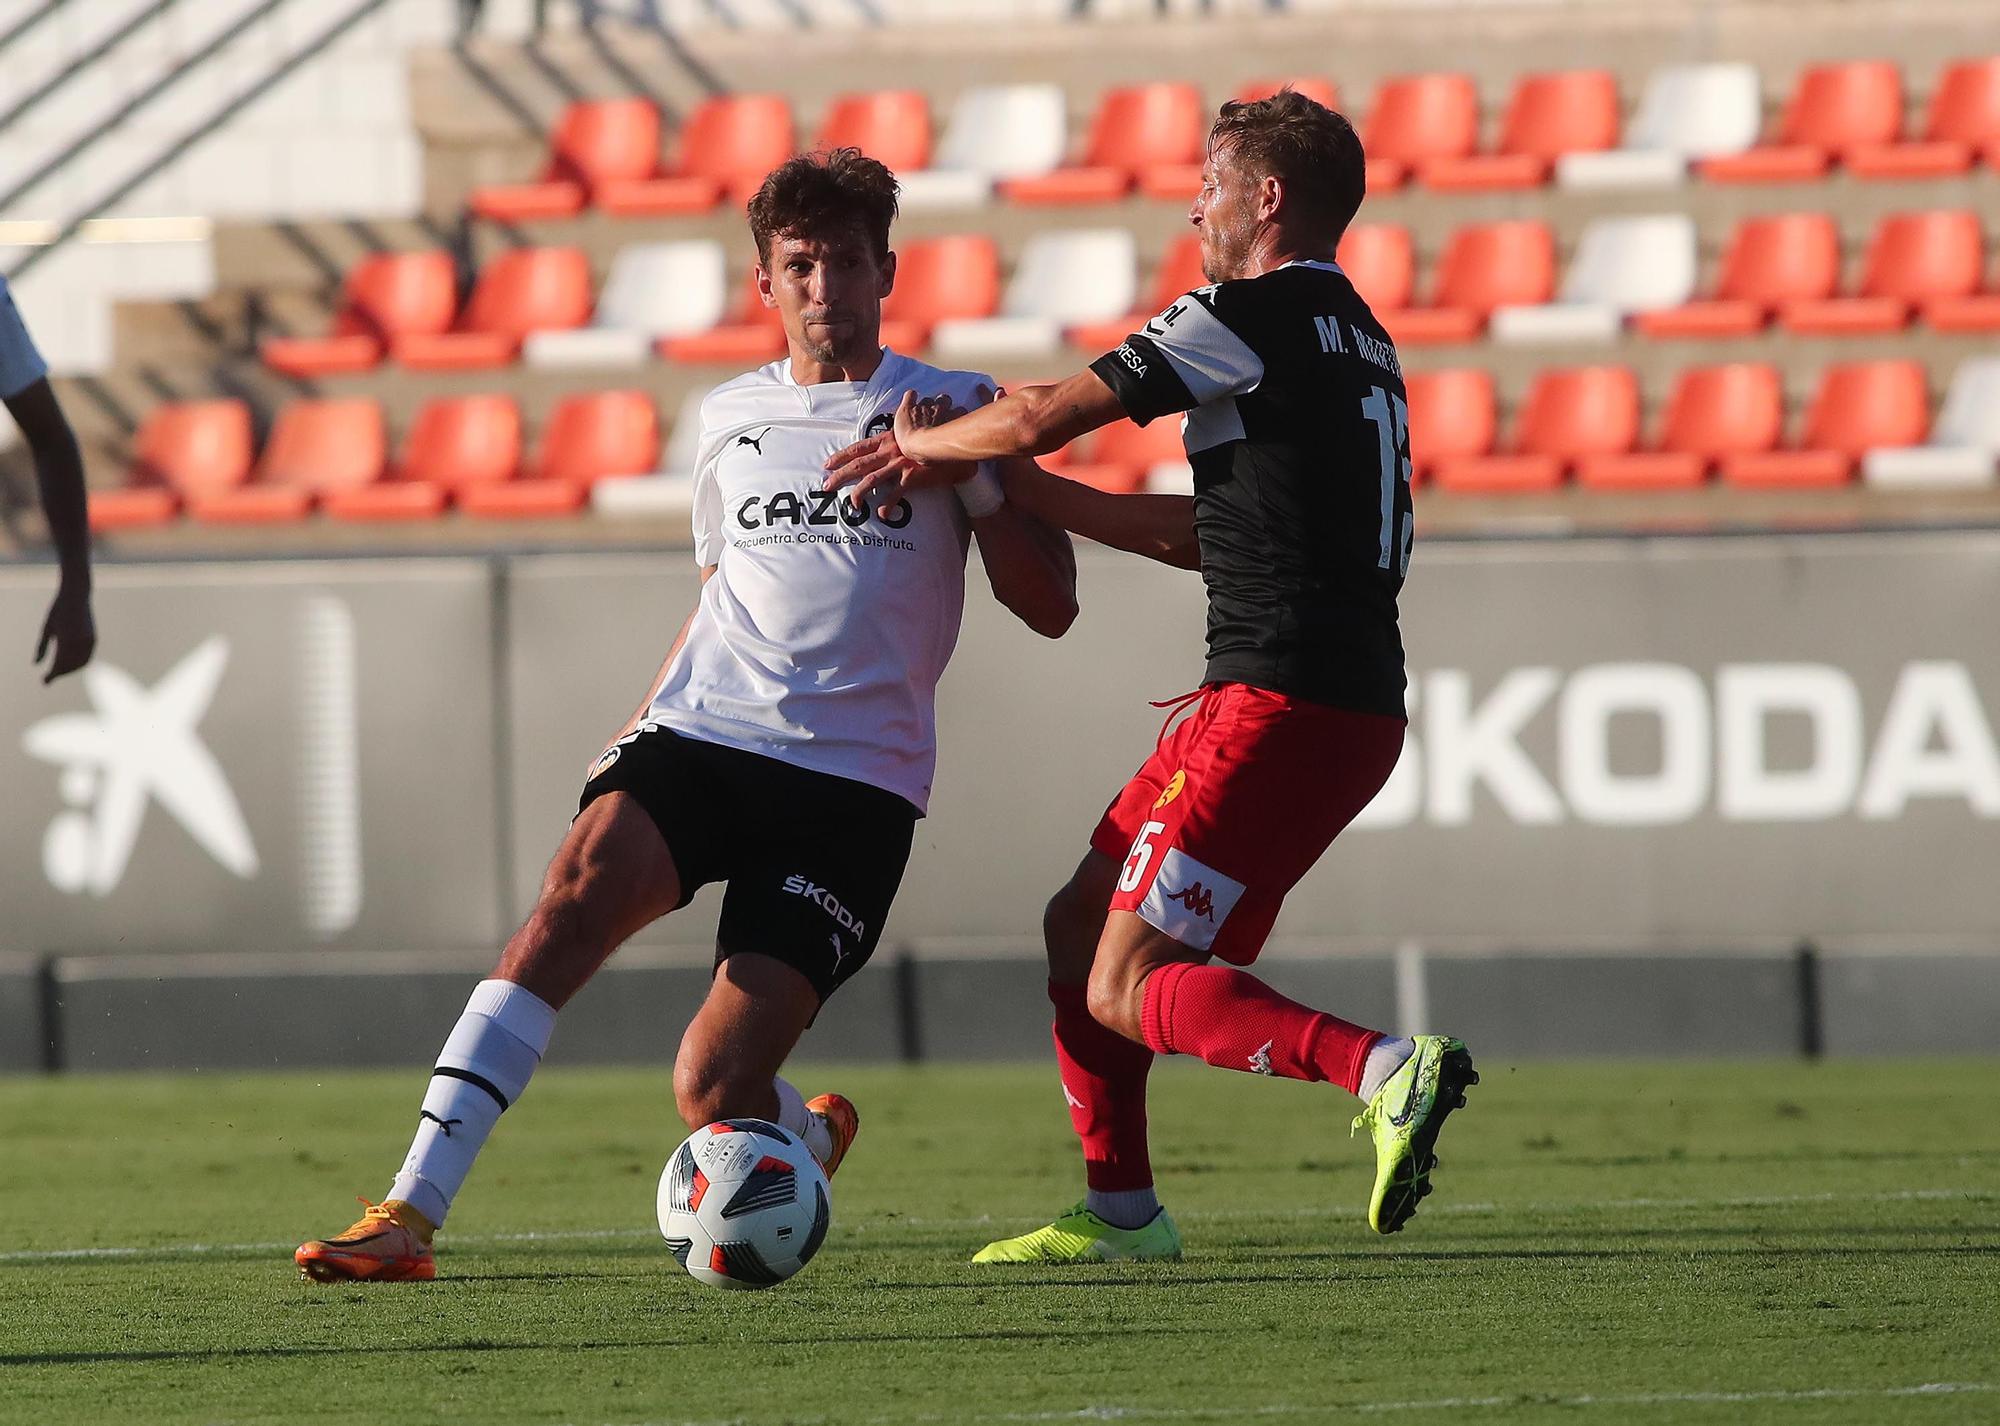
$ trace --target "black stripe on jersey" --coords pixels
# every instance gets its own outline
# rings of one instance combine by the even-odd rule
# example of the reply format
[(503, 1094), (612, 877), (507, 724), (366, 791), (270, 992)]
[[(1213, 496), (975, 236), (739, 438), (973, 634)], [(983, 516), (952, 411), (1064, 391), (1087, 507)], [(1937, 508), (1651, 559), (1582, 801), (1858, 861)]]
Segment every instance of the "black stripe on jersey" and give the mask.
[(1151, 338), (1135, 333), (1116, 349), (1098, 358), (1090, 367), (1112, 391), (1131, 420), (1142, 427), (1155, 418), (1188, 410), (1197, 404), (1187, 386)]

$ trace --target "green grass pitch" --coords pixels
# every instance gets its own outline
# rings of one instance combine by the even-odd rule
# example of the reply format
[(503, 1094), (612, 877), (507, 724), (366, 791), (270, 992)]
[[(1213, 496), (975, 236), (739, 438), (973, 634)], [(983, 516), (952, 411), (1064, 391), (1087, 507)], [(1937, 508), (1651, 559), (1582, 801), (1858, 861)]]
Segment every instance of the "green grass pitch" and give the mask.
[(1438, 1191), (1405, 1234), (1378, 1240), (1362, 1222), (1370, 1152), (1346, 1133), (1353, 1104), (1338, 1092), (1167, 1063), (1154, 1076), (1156, 1165), (1189, 1247), (1184, 1264), (990, 1270), (966, 1261), (987, 1238), (1032, 1226), (1080, 1196), (1079, 1170), (1051, 1068), (1024, 1065), (800, 1072), (803, 1088), (839, 1087), (861, 1106), (865, 1131), (838, 1182), (830, 1243), (802, 1277), (761, 1295), (709, 1291), (677, 1272), (652, 1227), (655, 1178), (681, 1130), (671, 1120), (665, 1071), (548, 1070), (502, 1125), (455, 1212), (435, 1284), (329, 1288), (297, 1280), (289, 1245), (343, 1226), (390, 1178), (413, 1121), (422, 1073), (0, 1080), (0, 1420), (27, 1422), (863, 1423), (1468, 1421), (1921, 1423), (2000, 1420), (2000, 1117), (1992, 1109), (1992, 1062), (1509, 1065), (1487, 1057), (1483, 1083), (1443, 1137)]

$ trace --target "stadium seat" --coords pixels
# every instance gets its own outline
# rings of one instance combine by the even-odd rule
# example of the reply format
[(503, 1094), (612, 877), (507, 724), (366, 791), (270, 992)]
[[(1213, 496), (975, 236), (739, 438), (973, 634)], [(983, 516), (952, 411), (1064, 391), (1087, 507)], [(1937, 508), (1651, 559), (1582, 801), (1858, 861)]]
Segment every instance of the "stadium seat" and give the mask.
[(769, 172), (795, 152), (795, 133), (788, 100), (781, 94), (721, 94), (701, 101), (680, 131), (674, 162), (658, 175), (608, 180), (596, 188), (596, 205), (610, 213), (622, 216), (667, 216), (706, 212), (726, 196), (732, 201), (746, 200)]
[(224, 492), (242, 485), (250, 473), (253, 458), (251, 418), (247, 405), (238, 399), (164, 403), (147, 414), (134, 439), (132, 463), (124, 487), (88, 492), (89, 524), (95, 532), (165, 524), (174, 515), (182, 498)]
[(433, 399), (419, 410), (388, 479), (361, 486), (330, 491), (321, 498), (324, 514), (337, 519), (376, 521), (431, 518), (441, 513), (453, 492), (508, 481), (520, 465), (522, 422), (513, 399), (493, 394)]
[(486, 186), (474, 190), (467, 205), (475, 216), (509, 223), (572, 216), (580, 212), (593, 191), (603, 183), (647, 178), (658, 168), (660, 144), (660, 116), (655, 104), (644, 97), (572, 102), (564, 112), (551, 139), (549, 157), (537, 182)]
[(590, 504), (594, 513), (615, 518), (649, 518), (687, 520), (692, 513), (693, 473), (699, 451), (699, 410), (708, 392), (701, 386), (684, 395), (662, 453), (658, 470), (637, 476), (608, 476), (591, 487)]
[(925, 349), (933, 326), (940, 321), (991, 316), (998, 308), (1001, 286), (998, 251), (992, 239), (982, 233), (913, 240), (899, 247), (895, 284), (882, 309), (882, 343), (905, 354)]
[(381, 408), (370, 399), (297, 400), (279, 410), (250, 481), (233, 488), (192, 496), (187, 501), (188, 515), (198, 520), (221, 523), (262, 523), (295, 520), (306, 515), (319, 495), (368, 485), (379, 479), (385, 466), (386, 440)]
[(723, 247), (713, 239), (630, 245), (617, 251), (588, 327), (528, 333), (523, 342), (522, 355), (527, 366), (545, 368), (638, 364), (648, 359), (660, 339), (711, 331), (722, 317), (728, 294)]
[[(1199, 89), (1191, 84), (1162, 82), (1111, 88), (1101, 98), (1079, 163), (1044, 174), (1008, 179), (999, 185), (1003, 197), (1024, 204), (1101, 203), (1121, 198), (1139, 182), (1149, 195), (1174, 198), (1190, 196), (1198, 186), (1207, 117)], [(1192, 170), (1193, 184), (1185, 181)]]
[(1795, 213), (1746, 218), (1736, 227), (1722, 258), (1714, 297), (1677, 307), (1635, 315), (1634, 326), (1646, 336), (1699, 338), (1746, 335), (1759, 331), (1778, 307), (1790, 301), (1817, 299), (1830, 295), (1838, 285), (1841, 263), (1839, 233), (1831, 217), (1822, 213)]
[(504, 366), (514, 359), (527, 332), (571, 328), (581, 325), (592, 311), (588, 260), (580, 248), (516, 248), (495, 256), (480, 270), (473, 292), (452, 330), (436, 334), (405, 333), (394, 340), (390, 351), (397, 364), (416, 369), (471, 369)]
[(1447, 192), (1534, 187), (1547, 181), (1556, 158), (1567, 153), (1610, 149), (1618, 142), (1620, 105), (1615, 77), (1607, 70), (1581, 70), (1524, 75), (1517, 81), (1494, 153), (1437, 157), (1420, 164), (1419, 175), (1426, 186)]
[(1902, 127), (1903, 111), (1901, 76), (1895, 65), (1887, 61), (1854, 61), (1810, 66), (1803, 71), (1783, 111), (1772, 144), (1703, 160), (1698, 171), (1710, 181), (1760, 183), (1813, 180), (1822, 176), (1833, 161), (1854, 150), (1893, 142)]
[(708, 331), (664, 339), (657, 345), (660, 354), (674, 361), (693, 363), (761, 364), (782, 355), (787, 348), (780, 313), (774, 308), (765, 306), (758, 289), (756, 269), (752, 267), (727, 322)]
[(1405, 375), (1414, 478), (1420, 484), (1441, 460), (1485, 456), (1492, 450), (1497, 430), (1497, 405), (1491, 373), (1478, 367), (1410, 372)]
[(1158, 467), (1187, 463), (1179, 418), (1158, 418), (1142, 428), (1125, 418), (1102, 427), (1088, 439), (1085, 453), (1062, 464), (1063, 476), (1114, 493), (1133, 493), (1145, 488), (1151, 472)]
[(963, 92), (956, 102), (929, 169), (897, 174), (902, 184), (901, 200), (905, 209), (976, 206), (988, 200), (995, 180), (1047, 174), (1062, 164), (1067, 141), (1067, 101), (1063, 90), (1053, 83), (977, 87)]
[(1358, 224), (1350, 227), (1341, 239), (1335, 258), (1357, 291), (1377, 316), (1409, 307), (1415, 288), (1415, 253), (1409, 229), (1397, 224)]
[(1462, 73), (1432, 73), (1388, 79), (1376, 90), (1361, 135), (1367, 158), (1366, 187), (1372, 193), (1399, 188), (1412, 167), (1436, 160), (1458, 158), (1472, 153), (1478, 140), (1479, 104), (1472, 78)]
[(1983, 357), (1963, 362), (1955, 371), (1927, 445), (1870, 449), (1863, 458), (1863, 480), (1870, 486), (1886, 488), (1974, 488), (1994, 486), (2000, 458), (2000, 357)]
[(1794, 448), (1728, 457), (1720, 463), (1724, 481), (1742, 487), (1810, 488), (1842, 485), (1852, 480), (1859, 457), (1872, 448), (1913, 446), (1923, 442), (1929, 420), (1924, 367), (1913, 360), (1880, 360), (1831, 365), (1824, 371)]
[(1777, 445), (1783, 427), (1783, 388), (1777, 369), (1768, 365), (1744, 363), (1692, 368), (1679, 374), (1663, 415), (1658, 440), (1652, 450), (1586, 457), (1577, 463), (1578, 482), (1586, 488), (1633, 490), (1681, 489), (1701, 485), (1715, 462), (1726, 457), (1769, 451)]
[(1379, 315), (1395, 342), (1414, 344), (1472, 341), (1479, 335), (1491, 310), (1501, 305), (1529, 305), (1549, 302), (1554, 287), (1555, 253), (1553, 234), (1546, 224), (1526, 219), (1463, 226), (1453, 233), (1439, 261), (1429, 304)]
[(1697, 263), (1696, 226), (1684, 213), (1595, 219), (1584, 228), (1555, 302), (1530, 306), (1510, 305), (1496, 308), (1490, 316), (1490, 335), (1497, 341), (1513, 342), (1615, 339), (1630, 313), (1681, 307), (1693, 293)]
[(1754, 144), (1761, 120), (1760, 84), (1756, 67), (1742, 62), (1667, 66), (1652, 72), (1627, 132), (1624, 146), (1615, 150), (1565, 153), (1556, 162), (1556, 183), (1565, 188), (1606, 188), (1674, 185), (1684, 180), (1690, 160), (1741, 152)]
[(1512, 443), (1504, 454), (1438, 458), (1432, 468), (1438, 488), (1467, 495), (1545, 492), (1559, 487), (1566, 467), (1583, 458), (1629, 452), (1636, 442), (1639, 424), (1639, 393), (1635, 375), (1625, 367), (1603, 366), (1544, 371), (1537, 375), (1517, 417)]
[(1156, 268), (1152, 285), (1145, 300), (1129, 314), (1106, 321), (1077, 324), (1069, 329), (1067, 336), (1070, 345), (1092, 352), (1113, 350), (1123, 343), (1124, 339), (1185, 294), (1206, 282), (1201, 266), (1199, 235), (1188, 233), (1175, 237)]
[(1847, 152), (1846, 165), (1855, 175), (1870, 178), (1916, 178), (1949, 176), (1966, 172), (1982, 151), (1990, 158), (2000, 157), (2000, 56), (1951, 63), (1944, 69), (1932, 93), (1919, 139), (1897, 144), (1863, 144)]
[(1859, 288), (1854, 296), (1804, 299), (1786, 303), (1780, 311), (1781, 326), (1800, 335), (1846, 335), (1896, 332), (1908, 325), (1914, 305), (1967, 297), (1979, 289), (1985, 242), (1977, 212), (1963, 209), (1890, 214), (1881, 221), (1870, 241)]
[(1008, 284), (1000, 316), (983, 319), (956, 319), (940, 322), (933, 328), (932, 345), (940, 356), (958, 357), (963, 355), (1045, 357), (1060, 349), (1064, 328), (1092, 321), (1107, 321), (1131, 310), (1136, 294), (1134, 235), (1123, 228), (1039, 232), (1029, 239)]
[(814, 147), (822, 151), (854, 146), (898, 173), (920, 170), (931, 161), (932, 125), (928, 99), (921, 90), (889, 90), (839, 95), (830, 104), (816, 136)]
[(659, 452), (657, 417), (650, 397), (641, 391), (620, 390), (573, 395), (560, 401), (549, 416), (535, 454), (521, 479), (464, 487), (458, 494), (458, 507), (470, 516), (529, 517), (569, 514), (582, 507), (593, 484), (607, 478), (640, 475), (653, 471)]
[(1269, 78), (1250, 81), (1240, 86), (1231, 97), (1238, 102), (1253, 102), (1272, 96), (1287, 87), (1329, 109), (1339, 110), (1339, 98), (1337, 88), (1331, 81), (1319, 76), (1297, 76), (1288, 78)]
[(447, 252), (375, 253), (357, 262), (344, 276), (341, 300), (329, 335), (321, 338), (273, 338), (262, 343), (261, 355), (268, 368), (283, 374), (303, 379), (369, 370), (379, 362), (386, 344), (403, 335), (433, 335), (449, 330), (458, 302), (455, 264)]

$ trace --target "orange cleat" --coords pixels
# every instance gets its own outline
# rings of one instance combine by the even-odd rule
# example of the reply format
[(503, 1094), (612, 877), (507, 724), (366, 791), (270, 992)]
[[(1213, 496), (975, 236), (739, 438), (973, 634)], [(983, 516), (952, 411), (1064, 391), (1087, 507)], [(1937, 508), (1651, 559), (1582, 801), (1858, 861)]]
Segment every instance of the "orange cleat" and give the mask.
[(437, 1276), (432, 1243), (435, 1227), (408, 1203), (394, 1199), (373, 1205), (363, 1198), (366, 1211), (361, 1219), (335, 1237), (303, 1243), (293, 1254), (302, 1277), (319, 1282), (432, 1280)]
[(830, 1093), (817, 1096), (806, 1103), (807, 1110), (821, 1119), (827, 1127), (832, 1147), (822, 1166), (829, 1179), (834, 1175), (858, 1133), (859, 1123), (858, 1111), (845, 1097)]

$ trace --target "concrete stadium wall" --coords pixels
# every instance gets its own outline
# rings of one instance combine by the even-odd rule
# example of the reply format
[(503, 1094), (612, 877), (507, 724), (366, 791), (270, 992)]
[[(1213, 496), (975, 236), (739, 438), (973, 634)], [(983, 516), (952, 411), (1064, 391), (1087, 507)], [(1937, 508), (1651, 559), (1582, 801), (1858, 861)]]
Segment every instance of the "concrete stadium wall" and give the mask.
[[(2000, 859), (1999, 534), (1427, 544), (1405, 599), (1414, 715), (1406, 759), (1375, 805), (1291, 896), (1270, 960), (1273, 975), (1367, 1019), (1471, 1027), (1508, 1052), (2000, 1046), (2000, 953)], [(106, 566), (99, 579), (100, 659), (81, 679), (0, 688), (0, 1066), (382, 1062), (421, 1058), (531, 901), (589, 762), (637, 701), (694, 595), (685, 553), (620, 556)], [(877, 967), (847, 991), (816, 1035), (822, 1056), (1039, 1054), (1046, 1021), (1034, 942), (1042, 903), (1073, 865), (1104, 802), (1151, 747), (1164, 699), (1199, 679), (1200, 583), (1140, 561), (1084, 552), (1078, 629), (1048, 644), (976, 592), (941, 700), (937, 789)], [(713, 889), (645, 934), (572, 1017), (571, 1054), (664, 1057), (704, 979), (717, 899)], [(32, 627), (48, 594), (43, 573), (0, 573), (0, 627)], [(301, 992), (340, 986), (369, 1008), (349, 1026), (295, 1015)], [(1812, 995), (1800, 992), (1792, 950), (1809, 941), (1825, 951)]]

